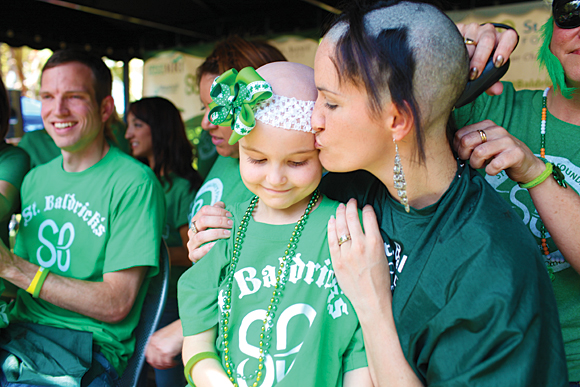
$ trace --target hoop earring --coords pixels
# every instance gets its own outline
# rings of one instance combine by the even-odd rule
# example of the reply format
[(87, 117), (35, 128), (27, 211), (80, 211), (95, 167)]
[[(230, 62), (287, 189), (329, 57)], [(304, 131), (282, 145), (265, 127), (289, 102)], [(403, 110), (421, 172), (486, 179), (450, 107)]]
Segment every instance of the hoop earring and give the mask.
[(408, 202), (407, 194), (406, 189), (406, 183), (402, 165), (398, 149), (398, 146), (394, 138), (393, 139), (395, 146), (396, 153), (394, 161), (394, 170), (393, 168), (394, 175), (393, 179), (394, 183), (394, 188), (397, 189), (397, 193), (399, 197), (400, 203), (405, 207), (405, 211), (408, 213), (410, 212), (410, 208)]

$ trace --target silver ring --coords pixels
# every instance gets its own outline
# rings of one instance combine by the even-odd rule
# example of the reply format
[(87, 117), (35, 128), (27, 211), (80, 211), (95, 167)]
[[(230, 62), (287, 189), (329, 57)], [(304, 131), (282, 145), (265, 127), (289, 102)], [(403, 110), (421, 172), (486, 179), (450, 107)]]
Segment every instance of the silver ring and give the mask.
[(199, 232), (199, 231), (196, 226), (196, 221), (194, 220), (191, 224), (190, 230), (191, 229), (194, 233), (195, 234)]
[(339, 237), (338, 241), (338, 245), (340, 246), (346, 242), (350, 240), (351, 240), (351, 236), (348, 234), (346, 234)]

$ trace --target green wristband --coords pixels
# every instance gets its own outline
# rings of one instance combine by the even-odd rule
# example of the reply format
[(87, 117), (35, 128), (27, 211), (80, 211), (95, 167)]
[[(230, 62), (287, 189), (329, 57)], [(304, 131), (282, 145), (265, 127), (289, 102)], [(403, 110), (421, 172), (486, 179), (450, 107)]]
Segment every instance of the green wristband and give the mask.
[(519, 186), (524, 189), (529, 189), (534, 187), (545, 181), (552, 173), (553, 171), (553, 164), (548, 162), (548, 163), (544, 164), (546, 165), (546, 169), (537, 177), (531, 181), (527, 183), (523, 184), (522, 183), (518, 183)]
[(196, 387), (191, 378), (191, 371), (195, 365), (195, 364), (204, 359), (208, 359), (209, 358), (214, 359), (221, 363), (221, 359), (216, 353), (212, 352), (201, 352), (191, 357), (187, 362), (184, 369), (184, 373), (187, 381), (190, 386)]
[(39, 277), (36, 285), (32, 294), (33, 298), (38, 298), (42, 287), (44, 282), (46, 278), (49, 273), (49, 269), (45, 268), (44, 268)]

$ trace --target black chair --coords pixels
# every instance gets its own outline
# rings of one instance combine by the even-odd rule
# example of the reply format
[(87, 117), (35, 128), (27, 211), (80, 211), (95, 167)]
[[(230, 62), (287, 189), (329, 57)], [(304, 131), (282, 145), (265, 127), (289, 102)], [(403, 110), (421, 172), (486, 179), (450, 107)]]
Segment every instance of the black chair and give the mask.
[(165, 307), (169, 280), (170, 264), (168, 251), (164, 241), (162, 241), (160, 249), (160, 266), (158, 275), (151, 279), (148, 291), (144, 301), (139, 323), (135, 330), (136, 342), (134, 351), (122, 376), (117, 382), (116, 387), (136, 387), (144, 365), (146, 348), (149, 338), (157, 329)]

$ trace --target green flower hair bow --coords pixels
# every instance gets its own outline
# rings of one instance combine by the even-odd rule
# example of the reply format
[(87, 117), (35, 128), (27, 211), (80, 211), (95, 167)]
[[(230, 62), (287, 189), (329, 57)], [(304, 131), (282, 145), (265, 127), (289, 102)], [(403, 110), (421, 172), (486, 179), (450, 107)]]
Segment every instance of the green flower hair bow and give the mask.
[(229, 70), (215, 79), (211, 87), (210, 95), (213, 101), (209, 105), (210, 110), (209, 114), (209, 118), (211, 122), (217, 125), (221, 124), (230, 125), (233, 131), (228, 143), (231, 145), (235, 144), (239, 139), (246, 135), (255, 127), (256, 123), (254, 115), (254, 108), (258, 103), (270, 99), (273, 94), (271, 86), (251, 67), (246, 67), (239, 72), (234, 69)]

